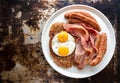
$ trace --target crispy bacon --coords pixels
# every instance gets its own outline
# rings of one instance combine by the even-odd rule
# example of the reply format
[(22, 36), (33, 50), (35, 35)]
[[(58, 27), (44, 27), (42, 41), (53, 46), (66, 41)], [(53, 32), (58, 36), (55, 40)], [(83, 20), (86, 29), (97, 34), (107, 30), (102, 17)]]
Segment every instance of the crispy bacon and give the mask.
[(98, 51), (98, 50), (95, 45), (95, 41), (97, 37), (98, 33), (95, 29), (91, 28), (91, 26), (87, 26), (86, 24), (82, 23), (80, 24), (88, 31), (90, 35), (90, 39), (92, 46), (97, 53)]
[(80, 38), (79, 37), (76, 43), (75, 57), (75, 60), (78, 65), (77, 64), (78, 69), (83, 69), (85, 65), (87, 65), (92, 59), (92, 49), (88, 49), (86, 50), (82, 44), (81, 41), (82, 43), (82, 39)]
[(93, 27), (84, 23), (80, 23), (80, 25), (82, 25), (87, 31), (88, 29), (89, 34), (93, 36), (91, 37), (95, 37), (99, 34), (98, 33), (94, 28), (91, 28)]
[(82, 26), (73, 24), (63, 24), (64, 29), (68, 32), (69, 32), (73, 35), (78, 37), (82, 36), (87, 40), (89, 36), (89, 34), (87, 30)]
[(81, 69), (86, 65), (85, 59), (86, 55), (86, 52), (83, 47), (81, 43), (80, 44), (80, 39), (79, 37), (76, 43), (75, 57), (75, 62), (78, 63), (78, 68)]
[(94, 39), (90, 36), (93, 36), (89, 34), (88, 30), (85, 29), (87, 28), (82, 27), (84, 26), (73, 24), (64, 24), (64, 26), (63, 26), (66, 31), (67, 31), (78, 38), (76, 43), (75, 58), (75, 62), (78, 63), (78, 67), (79, 69), (83, 69), (83, 67), (89, 63), (90, 61), (91, 63), (91, 61), (97, 52), (97, 49), (94, 45)]

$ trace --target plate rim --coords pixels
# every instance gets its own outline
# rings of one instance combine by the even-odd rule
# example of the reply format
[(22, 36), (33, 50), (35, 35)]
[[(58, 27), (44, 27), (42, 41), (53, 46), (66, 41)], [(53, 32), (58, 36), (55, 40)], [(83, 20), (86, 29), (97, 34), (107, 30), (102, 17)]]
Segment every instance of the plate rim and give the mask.
[(48, 63), (54, 70), (63, 75), (71, 78), (85, 78), (96, 75), (97, 74), (103, 70), (104, 68), (105, 70), (105, 68), (110, 62), (112, 58), (115, 51), (116, 43), (115, 31), (114, 30), (112, 25), (106, 16), (101, 12), (95, 8), (87, 5), (79, 4), (76, 4), (72, 5), (66, 6), (58, 10), (53, 14), (51, 15), (49, 19), (48, 19), (43, 27), (46, 27), (47, 25), (45, 24), (49, 23), (50, 19), (54, 17), (52, 16), (54, 16), (58, 13), (64, 9), (70, 8), (73, 7), (79, 7), (77, 6), (82, 7), (84, 7), (89, 8), (95, 11), (101, 15), (102, 15), (102, 16), (109, 25), (110, 26), (112, 27), (109, 28), (111, 31), (113, 35), (114, 33), (113, 37), (115, 41), (114, 42), (114, 46), (111, 53), (111, 57), (108, 63), (99, 71), (94, 74), (86, 76), (81, 77), (79, 76), (70, 76), (71, 72), (69, 72), (69, 75), (67, 75), (59, 71), (55, 68), (53, 66), (48, 60), (47, 56), (45, 55), (45, 51), (43, 49), (44, 48), (43, 43), (44, 36), (42, 35), (45, 33), (42, 33), (46, 31), (43, 31), (46, 29), (44, 28), (42, 30), (41, 40), (42, 50), (44, 55), (44, 56), (46, 59)]

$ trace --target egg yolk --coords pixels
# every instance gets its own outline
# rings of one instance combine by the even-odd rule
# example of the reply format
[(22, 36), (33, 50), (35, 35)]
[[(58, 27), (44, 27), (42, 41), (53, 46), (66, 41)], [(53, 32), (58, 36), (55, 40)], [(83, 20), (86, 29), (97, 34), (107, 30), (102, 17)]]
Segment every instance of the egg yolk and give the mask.
[(61, 45), (58, 49), (58, 53), (62, 56), (67, 56), (69, 52), (69, 51), (68, 47), (62, 46)]
[(68, 33), (64, 31), (60, 31), (62, 32), (58, 33), (58, 37), (57, 35), (58, 41), (62, 42), (66, 42), (68, 39)]

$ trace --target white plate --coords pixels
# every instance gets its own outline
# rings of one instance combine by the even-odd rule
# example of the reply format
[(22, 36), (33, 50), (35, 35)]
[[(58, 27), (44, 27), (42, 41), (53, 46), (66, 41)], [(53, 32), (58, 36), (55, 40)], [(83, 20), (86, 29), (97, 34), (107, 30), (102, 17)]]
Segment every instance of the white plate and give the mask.
[[(108, 64), (112, 58), (115, 48), (116, 41), (115, 36), (115, 34), (112, 26), (108, 19), (99, 11), (96, 9), (92, 7), (84, 5), (70, 5), (72, 6), (68, 6), (61, 9), (56, 12), (49, 18), (44, 27), (42, 33), (42, 38), (41, 40), (42, 44), (42, 48), (44, 55), (46, 59), (53, 69), (54, 69), (58, 72), (66, 76), (73, 78), (84, 78), (92, 76), (98, 73), (104, 69)], [(72, 12), (70, 11), (84, 11), (90, 13), (98, 22), (102, 30), (101, 32), (106, 32), (108, 40), (107, 41), (107, 49), (106, 53), (103, 58), (101, 62), (98, 65), (94, 66), (85, 66), (83, 70), (78, 70), (77, 67), (72, 67), (67, 69), (57, 66), (53, 61), (52, 57), (50, 56), (49, 45), (49, 31), (52, 24), (56, 22), (66, 22), (66, 19), (64, 18), (64, 14), (68, 12)]]

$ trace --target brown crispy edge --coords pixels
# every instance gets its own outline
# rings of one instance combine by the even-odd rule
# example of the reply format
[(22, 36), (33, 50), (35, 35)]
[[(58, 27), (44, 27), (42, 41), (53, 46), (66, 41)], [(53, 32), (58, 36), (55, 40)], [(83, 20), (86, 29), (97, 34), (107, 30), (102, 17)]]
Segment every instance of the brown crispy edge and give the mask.
[[(58, 33), (52, 34), (52, 33), (54, 33), (54, 30), (52, 30), (53, 31), (52, 33), (51, 32), (49, 32), (50, 33), (49, 36), (50, 36), (49, 47), (50, 48), (50, 55), (51, 55), (54, 61), (57, 65), (64, 68), (68, 68), (75, 64), (75, 62), (74, 62), (74, 52), (72, 54), (66, 57), (60, 57), (54, 53), (52, 49), (52, 45), (51, 43), (54, 36), (54, 35)], [(52, 25), (51, 29), (53, 29), (55, 24)], [(60, 25), (61, 26), (61, 23), (58, 23), (58, 25)], [(55, 31), (59, 29), (55, 29)], [(61, 29), (61, 31), (65, 29)], [(55, 28), (58, 27), (57, 25)], [(59, 30), (58, 32), (60, 32)], [(51, 31), (51, 30), (50, 30)], [(52, 34), (52, 35), (51, 34)]]

